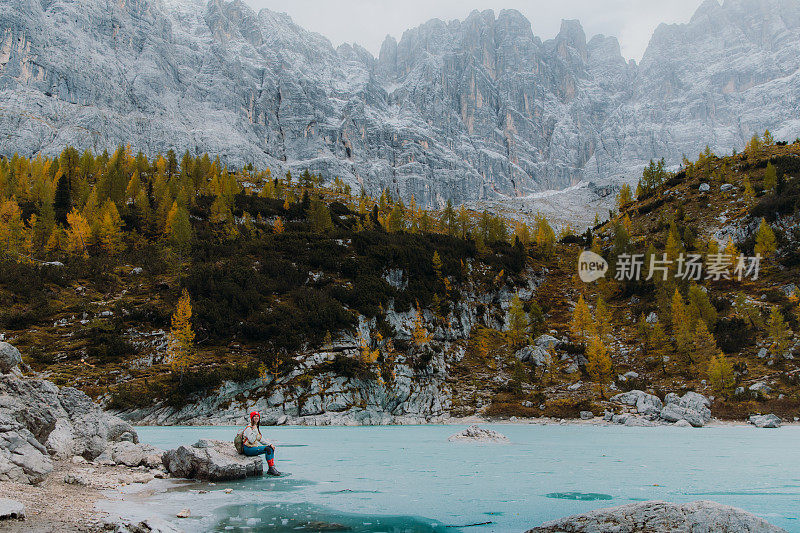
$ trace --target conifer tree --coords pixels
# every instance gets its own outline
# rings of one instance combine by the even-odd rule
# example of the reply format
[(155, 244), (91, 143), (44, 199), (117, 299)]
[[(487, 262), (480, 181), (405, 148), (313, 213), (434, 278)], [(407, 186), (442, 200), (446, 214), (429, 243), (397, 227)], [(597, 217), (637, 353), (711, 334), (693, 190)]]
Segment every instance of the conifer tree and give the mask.
[(663, 371), (666, 373), (666, 365), (672, 350), (669, 340), (660, 321), (656, 322), (650, 329), (647, 347), (648, 354), (656, 360), (661, 366)]
[(68, 246), (70, 251), (82, 253), (84, 256), (88, 256), (87, 248), (91, 237), (91, 230), (86, 218), (75, 209), (66, 215), (69, 228), (67, 232)]
[(744, 189), (743, 193), (746, 205), (751, 205), (755, 198), (755, 193), (750, 179), (746, 176), (744, 179)]
[(115, 203), (108, 198), (101, 209), (100, 216), (97, 222), (97, 238), (102, 248), (108, 253), (113, 255), (122, 250), (122, 222)]
[(597, 333), (601, 336), (601, 340), (607, 340), (611, 338), (613, 331), (612, 325), (613, 319), (611, 312), (602, 297), (598, 297), (595, 309), (595, 322), (597, 329)]
[(727, 397), (731, 394), (736, 384), (733, 368), (726, 356), (721, 353), (719, 353), (713, 357), (709, 363), (708, 370), (709, 383), (714, 391)]
[(178, 206), (177, 202), (174, 202), (167, 219), (167, 232), (170, 242), (179, 254), (183, 255), (187, 253), (191, 247), (192, 235), (192, 227), (187, 210), (182, 207)]
[(0, 201), (0, 241), (3, 245), (3, 251), (9, 253), (17, 255), (21, 254), (26, 237), (26, 227), (22, 219), (22, 212), (18, 204), (14, 198)]
[(587, 342), (590, 336), (594, 331), (594, 327), (589, 309), (584, 299), (582, 293), (572, 313), (572, 318), (570, 324), (570, 329), (571, 333), (577, 342)]
[(777, 175), (775, 166), (769, 161), (765, 171), (763, 184), (765, 190), (770, 190), (774, 188), (777, 184)]
[(676, 288), (672, 301), (672, 311), (671, 315), (673, 331), (678, 352), (690, 365), (692, 361), (691, 356), (691, 351), (693, 347), (693, 323), (678, 289)]
[(311, 228), (314, 233), (326, 233), (333, 230), (333, 224), (330, 212), (327, 206), (320, 199), (315, 199), (310, 201), (310, 202), (307, 214)]
[(441, 215), (440, 224), (441, 229), (448, 235), (452, 236), (456, 236), (458, 232), (457, 220), (457, 216), (453, 206), (452, 202), (449, 198)]
[(442, 274), (443, 264), (441, 259), (438, 253), (438, 251), (434, 251), (432, 258), (432, 267), (436, 275), (437, 279), (442, 279)]
[(471, 230), (471, 226), (470, 217), (466, 207), (462, 204), (459, 208), (457, 216), (457, 222), (458, 234), (462, 239), (466, 239)]
[(386, 225), (388, 231), (393, 232), (399, 232), (405, 230), (405, 226), (404, 217), (401, 205), (402, 204), (398, 202), (393, 208), (388, 216)]
[(689, 313), (690, 317), (694, 317), (695, 312), (698, 317), (703, 319), (706, 323), (708, 328), (713, 328), (717, 320), (717, 312), (710, 300), (707, 292), (699, 285), (693, 283), (689, 286), (688, 293), (688, 299), (691, 306), (697, 311), (693, 311), (690, 307)]
[(510, 345), (515, 349), (523, 346), (526, 342), (527, 336), (527, 332), (529, 324), (527, 315), (524, 310), (522, 301), (516, 293), (512, 299), (509, 311), (509, 321), (508, 336)]
[(285, 229), (284, 224), (281, 218), (282, 217), (276, 217), (276, 219), (273, 225), (273, 230), (275, 234), (279, 235), (283, 233)]
[(63, 173), (58, 180), (55, 193), (53, 206), (56, 219), (63, 224), (66, 222), (66, 215), (72, 208), (72, 194), (68, 179)]
[(430, 343), (431, 337), (424, 325), (422, 312), (418, 303), (416, 305), (416, 312), (413, 325), (412, 337), (414, 344), (418, 347), (422, 347)]
[(623, 211), (623, 207), (630, 203), (632, 200), (632, 194), (630, 186), (627, 184), (623, 184), (621, 187), (616, 199), (616, 203), (618, 211), (621, 212)]
[(769, 258), (774, 254), (777, 248), (776, 239), (775, 235), (769, 224), (768, 225), (763, 217), (756, 234), (756, 242), (754, 248), (754, 252), (761, 255), (762, 257)]
[(604, 399), (604, 391), (605, 385), (610, 381), (613, 371), (612, 362), (607, 349), (599, 334), (593, 334), (590, 338), (589, 344), (587, 348), (587, 358), (586, 369), (593, 382), (598, 384), (601, 398)]
[(167, 353), (167, 359), (173, 371), (179, 374), (181, 381), (186, 370), (193, 362), (195, 350), (194, 344), (195, 334), (191, 323), (192, 311), (191, 301), (188, 290), (184, 289), (178, 301), (176, 309), (172, 317), (171, 328), (168, 338)]
[(790, 344), (791, 333), (787, 325), (781, 312), (777, 307), (773, 307), (770, 314), (767, 324), (770, 346), (770, 350), (775, 357), (780, 357), (788, 351)]
[(710, 333), (704, 320), (698, 320), (694, 337), (694, 360), (700, 362), (708, 362), (721, 353), (712, 334)]

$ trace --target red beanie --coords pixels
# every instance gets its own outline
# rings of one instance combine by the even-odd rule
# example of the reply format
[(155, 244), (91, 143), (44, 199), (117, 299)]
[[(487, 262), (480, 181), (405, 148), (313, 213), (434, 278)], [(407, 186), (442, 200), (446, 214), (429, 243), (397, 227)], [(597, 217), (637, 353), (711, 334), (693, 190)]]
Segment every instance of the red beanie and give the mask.
[(251, 423), (253, 419), (257, 414), (260, 418), (260, 413), (257, 411), (252, 411), (250, 414), (250, 419)]

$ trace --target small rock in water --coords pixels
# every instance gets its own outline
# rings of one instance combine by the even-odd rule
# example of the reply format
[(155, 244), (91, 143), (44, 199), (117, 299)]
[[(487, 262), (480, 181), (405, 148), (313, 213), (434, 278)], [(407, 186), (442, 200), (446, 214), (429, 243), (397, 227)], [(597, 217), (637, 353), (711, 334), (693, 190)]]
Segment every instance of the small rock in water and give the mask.
[(675, 428), (676, 427), (693, 427), (691, 423), (684, 419), (681, 419), (674, 423)]
[(452, 442), (457, 441), (493, 442), (508, 442), (509, 439), (505, 436), (492, 430), (483, 429), (476, 425), (471, 425), (466, 429), (449, 437), (448, 440)]
[(177, 518), (187, 518), (191, 515), (190, 509), (187, 508), (180, 510), (176, 515)]
[(223, 491), (227, 494), (231, 494), (233, 491), (233, 489), (232, 488), (228, 488)]

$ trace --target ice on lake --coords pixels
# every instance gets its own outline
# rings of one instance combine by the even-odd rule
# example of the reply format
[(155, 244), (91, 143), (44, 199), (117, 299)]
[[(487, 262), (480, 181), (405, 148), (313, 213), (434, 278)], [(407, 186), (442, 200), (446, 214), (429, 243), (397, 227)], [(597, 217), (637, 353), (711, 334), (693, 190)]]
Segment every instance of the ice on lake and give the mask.
[[(681, 502), (703, 499), (740, 507), (790, 531), (800, 531), (800, 427), (789, 426), (776, 430), (760, 430), (752, 427), (654, 428), (583, 425), (483, 425), (509, 436), (510, 444), (447, 442), (447, 438), (464, 426), (300, 427), (265, 427), (262, 432), (277, 443), (276, 466), (292, 475), (284, 478), (262, 478), (203, 487), (210, 492), (199, 495), (195, 484), (171, 491), (156, 507), (167, 516), (173, 508), (192, 507), (193, 520), (179, 524), (189, 531), (358, 531), (362, 532), (445, 531), (524, 531), (545, 521), (597, 508), (653, 499)], [(140, 440), (165, 449), (205, 438), (233, 439), (237, 428), (205, 427), (139, 427)], [(462, 528), (457, 527), (487, 522), (491, 524)], [(233, 494), (225, 495), (223, 488), (234, 488)]]

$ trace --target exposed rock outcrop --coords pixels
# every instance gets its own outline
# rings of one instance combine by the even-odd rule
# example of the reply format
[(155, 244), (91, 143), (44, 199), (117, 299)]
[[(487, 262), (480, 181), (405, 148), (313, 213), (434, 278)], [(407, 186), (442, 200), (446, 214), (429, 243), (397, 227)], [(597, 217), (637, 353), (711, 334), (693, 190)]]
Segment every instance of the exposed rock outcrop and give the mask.
[(711, 420), (710, 401), (704, 396), (691, 390), (681, 397), (674, 393), (668, 393), (665, 397), (663, 402), (658, 397), (640, 390), (633, 390), (612, 396), (611, 401), (632, 407), (642, 417), (634, 417), (629, 414), (612, 415), (612, 422), (630, 425), (654, 425), (653, 421), (658, 420), (675, 423), (683, 420), (695, 427), (702, 427)]
[(785, 533), (784, 529), (771, 525), (766, 521), (747, 512), (736, 508), (710, 501), (699, 501), (682, 504), (657, 501), (649, 501), (628, 504), (617, 507), (601, 509), (548, 522), (528, 531), (528, 533), (589, 533), (617, 531), (622, 532), (646, 531), (652, 533), (690, 532), (695, 533)]
[(263, 475), (263, 461), (261, 456), (249, 457), (238, 454), (232, 442), (202, 439), (190, 446), (183, 446), (164, 452), (162, 459), (164, 466), (170, 474), (177, 477), (218, 481), (241, 479)]
[(465, 20), (446, 23), (435, 19), (405, 32), (399, 41), (388, 37), (377, 58), (359, 46), (342, 45), (336, 50), (326, 38), (295, 25), (288, 16), (264, 9), (257, 13), (240, 2), (196, 3), (190, 0), (117, 2), (32, 2), (7, 0), (0, 14), (0, 94), (5, 109), (0, 118), (3, 154), (54, 154), (68, 145), (100, 151), (130, 142), (134, 150), (152, 154), (172, 148), (219, 154), (223, 164), (238, 168), (248, 163), (272, 167), (273, 175), (307, 168), (377, 193), (385, 187), (425, 204), (504, 197), (532, 198), (531, 193), (637, 170), (651, 158), (665, 156), (668, 164), (679, 164), (682, 154), (698, 154), (708, 142), (716, 153), (742, 147), (752, 134), (771, 128), (778, 138), (794, 138), (798, 132), (795, 120), (800, 98), (800, 8), (797, 3), (777, 0), (705, 3), (688, 23), (658, 26), (640, 64), (624, 60), (616, 38), (597, 35), (588, 40), (578, 21), (565, 21), (556, 38), (545, 41), (534, 35), (529, 21), (515, 10), (473, 12)]
[(505, 435), (495, 431), (482, 428), (476, 425), (472, 425), (467, 428), (449, 437), (447, 441), (454, 442), (468, 441), (477, 442), (494, 442), (505, 443), (510, 441)]
[(103, 453), (111, 441), (127, 440), (137, 442), (138, 438), (135, 430), (130, 424), (115, 416), (107, 414), (84, 393), (72, 387), (60, 388), (48, 381), (34, 378), (26, 378), (12, 374), (0, 374), (0, 480), (34, 483), (40, 482), (52, 469), (51, 455), (63, 458), (81, 456), (87, 459), (94, 459)]

